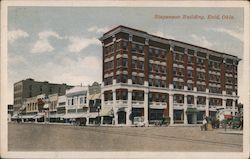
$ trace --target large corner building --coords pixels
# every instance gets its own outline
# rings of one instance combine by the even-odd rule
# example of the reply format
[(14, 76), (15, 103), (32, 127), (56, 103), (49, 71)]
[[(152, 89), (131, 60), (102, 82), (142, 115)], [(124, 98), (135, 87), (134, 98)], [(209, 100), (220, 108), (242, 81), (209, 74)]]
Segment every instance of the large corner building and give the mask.
[(118, 26), (104, 34), (100, 39), (103, 45), (103, 50), (102, 57), (103, 61), (102, 84), (102, 105), (104, 110), (112, 109), (114, 116), (114, 120), (115, 124), (129, 125), (133, 124), (131, 117), (138, 116), (144, 116), (146, 124), (150, 124), (151, 121), (159, 119), (164, 115), (171, 117), (171, 124), (195, 124), (201, 122), (204, 116), (210, 116), (212, 117), (216, 115), (217, 110), (221, 109), (230, 111), (233, 116), (237, 113), (236, 107), (238, 98), (237, 93), (237, 66), (240, 59), (235, 56), (174, 40), (157, 37), (146, 32), (122, 26)]

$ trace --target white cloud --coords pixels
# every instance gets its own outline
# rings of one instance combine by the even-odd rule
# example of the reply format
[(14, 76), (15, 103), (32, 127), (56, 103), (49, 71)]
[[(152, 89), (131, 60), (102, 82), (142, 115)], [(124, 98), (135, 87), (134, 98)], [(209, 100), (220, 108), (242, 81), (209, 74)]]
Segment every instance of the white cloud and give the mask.
[(37, 40), (36, 42), (31, 50), (31, 53), (39, 53), (50, 52), (54, 50), (54, 47), (50, 44), (48, 39), (51, 37), (53, 37), (57, 39), (62, 39), (64, 38), (60, 36), (57, 32), (49, 31), (43, 31), (38, 34), (39, 38), (38, 42)]
[(111, 29), (107, 27), (101, 28), (94, 26), (89, 28), (88, 27), (88, 32), (93, 32), (100, 33), (104, 33), (108, 31), (109, 30)]
[(213, 44), (207, 40), (204, 36), (197, 36), (196, 34), (192, 34), (191, 37), (193, 40), (192, 40), (195, 45), (199, 45), (203, 47), (209, 48), (213, 46)]
[(27, 62), (25, 58), (23, 56), (17, 55), (13, 56), (15, 55), (12, 55), (12, 53), (9, 53), (8, 56), (8, 65), (10, 66), (22, 64), (26, 64)]
[(174, 39), (176, 38), (170, 35), (164, 34), (163, 32), (159, 31), (156, 32), (154, 32), (153, 35), (154, 35), (165, 38), (170, 39)]
[(100, 41), (98, 39), (94, 38), (86, 39), (88, 38), (74, 37), (69, 37), (69, 40), (71, 44), (68, 46), (68, 50), (71, 52), (79, 52), (84, 49), (91, 45), (99, 45), (100, 43)]
[(42, 32), (41, 32), (37, 35), (39, 35), (39, 39), (48, 39), (50, 37), (54, 37), (58, 39), (62, 39), (64, 38), (60, 36), (57, 32), (49, 31), (44, 31)]
[(12, 43), (18, 39), (21, 38), (25, 38), (29, 37), (29, 34), (26, 32), (20, 29), (16, 30), (13, 30), (8, 32), (8, 40), (11, 44)]
[(243, 36), (242, 29), (239, 28), (238, 31), (228, 29), (224, 28), (210, 28), (206, 30), (211, 30), (216, 32), (225, 33), (243, 42)]
[[(54, 62), (49, 62), (45, 64), (47, 65), (41, 65), (36, 68), (31, 68), (30, 72), (32, 72), (34, 77), (37, 77), (34, 79), (38, 80), (38, 79), (42, 81), (45, 80), (55, 83), (65, 83), (74, 85), (78, 85), (82, 83), (85, 85), (90, 84), (91, 84), (95, 81), (101, 82), (101, 73), (102, 69), (101, 64), (101, 58), (99, 58), (95, 56), (87, 56), (83, 58), (79, 57), (74, 59), (74, 60), (67, 57), (63, 57), (61, 60), (56, 63)], [(53, 70), (50, 69), (53, 68)]]
[(34, 46), (31, 51), (31, 53), (39, 53), (50, 52), (54, 50), (54, 46), (53, 48), (50, 43), (49, 43), (47, 39), (41, 39), (43, 40), (38, 40), (34, 45)]
[[(63, 82), (70, 83), (76, 85), (78, 85), (82, 83), (85, 85), (91, 84), (96, 81), (101, 82), (101, 59), (98, 58), (94, 56), (89, 56), (82, 59), (80, 59), (76, 61), (71, 61), (71, 64), (66, 67), (68, 68), (62, 68), (64, 67), (59, 68), (61, 71), (60, 78), (54, 80), (60, 80), (57, 82)], [(59, 81), (62, 80), (63, 78), (63, 81)]]

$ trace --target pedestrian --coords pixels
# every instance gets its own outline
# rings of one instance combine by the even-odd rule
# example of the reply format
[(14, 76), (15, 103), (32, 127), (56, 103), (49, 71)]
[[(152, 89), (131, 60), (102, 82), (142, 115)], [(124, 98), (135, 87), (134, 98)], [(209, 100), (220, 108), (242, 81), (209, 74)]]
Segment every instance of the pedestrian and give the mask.
[(207, 130), (207, 121), (205, 117), (202, 122), (201, 131), (205, 130), (206, 132)]

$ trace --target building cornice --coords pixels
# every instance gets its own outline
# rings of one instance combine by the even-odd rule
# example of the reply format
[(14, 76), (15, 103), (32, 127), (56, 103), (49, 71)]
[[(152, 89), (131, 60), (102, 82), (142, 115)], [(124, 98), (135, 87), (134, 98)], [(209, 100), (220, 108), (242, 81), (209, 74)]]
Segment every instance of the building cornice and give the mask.
[(203, 52), (209, 55), (213, 55), (218, 57), (231, 59), (235, 60), (239, 62), (241, 59), (236, 56), (232, 55), (222, 52), (217, 51), (202, 47), (187, 43), (176, 40), (163, 38), (155, 35), (149, 34), (146, 32), (139, 30), (123, 26), (119, 26), (109, 31), (102, 36), (99, 40), (102, 41), (110, 37), (111, 37), (120, 32), (123, 32), (128, 34), (137, 36), (142, 37), (146, 39), (150, 39), (150, 40), (166, 44), (174, 46), (172, 45), (174, 45), (182, 47), (193, 50), (197, 52)]

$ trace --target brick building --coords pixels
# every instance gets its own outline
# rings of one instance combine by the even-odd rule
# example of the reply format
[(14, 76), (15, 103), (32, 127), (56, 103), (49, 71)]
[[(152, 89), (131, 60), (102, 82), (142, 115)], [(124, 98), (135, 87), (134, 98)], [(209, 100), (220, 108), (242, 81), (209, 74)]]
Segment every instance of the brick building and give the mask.
[(169, 116), (171, 119), (171, 124), (195, 124), (201, 122), (204, 115), (209, 116), (215, 116), (218, 109), (230, 110), (233, 116), (237, 111), (236, 107), (238, 98), (237, 93), (237, 67), (240, 60), (238, 57), (201, 47), (174, 40), (157, 37), (146, 32), (122, 26), (118, 26), (104, 34), (100, 39), (103, 45), (102, 60), (103, 58), (102, 87), (102, 109), (113, 111), (115, 124), (122, 124), (131, 125), (134, 120), (130, 117), (138, 116), (142, 116), (146, 119), (145, 123), (148, 124), (153, 120), (157, 120), (162, 118), (162, 116)]
[(19, 81), (19, 82), (14, 83), (14, 112), (18, 112), (19, 110), (22, 106), (25, 101), (26, 98), (36, 97), (37, 95), (44, 94), (46, 95), (58, 93), (56, 94), (60, 95), (64, 95), (66, 91), (66, 89), (73, 87), (65, 84), (58, 84), (50, 83), (46, 81), (42, 82), (38, 81), (33, 81), (35, 80), (30, 78), (28, 79)]

